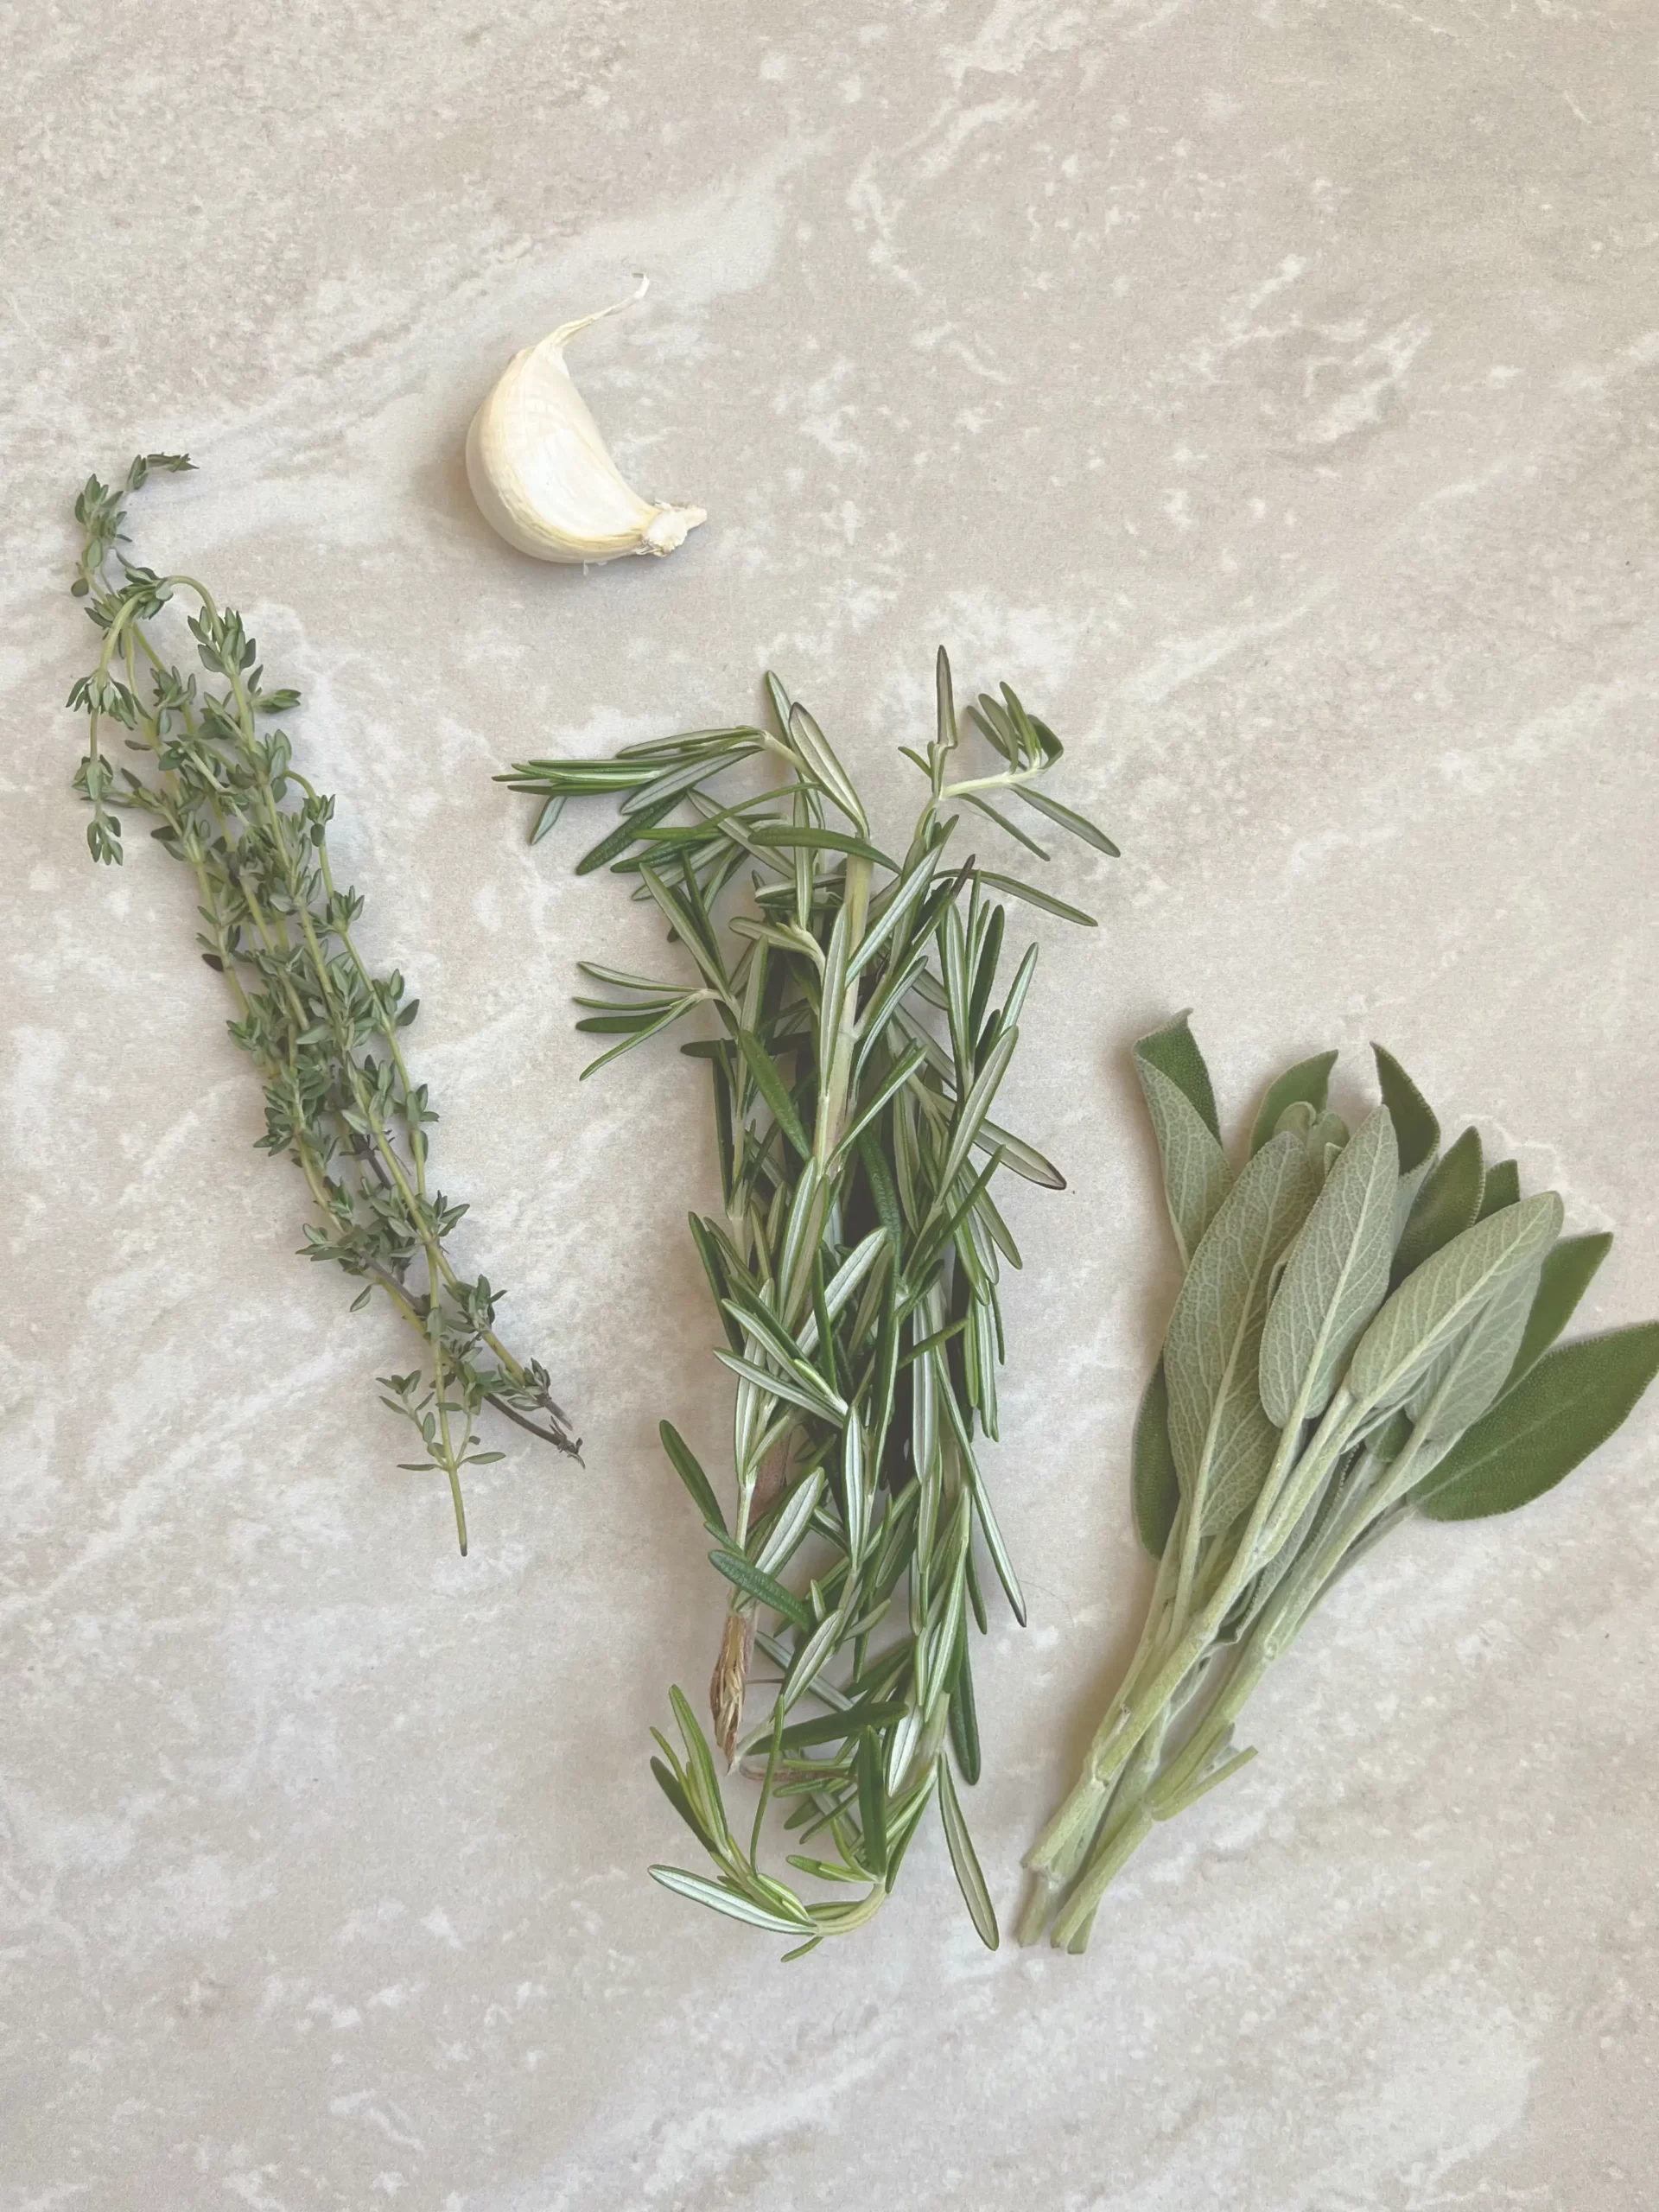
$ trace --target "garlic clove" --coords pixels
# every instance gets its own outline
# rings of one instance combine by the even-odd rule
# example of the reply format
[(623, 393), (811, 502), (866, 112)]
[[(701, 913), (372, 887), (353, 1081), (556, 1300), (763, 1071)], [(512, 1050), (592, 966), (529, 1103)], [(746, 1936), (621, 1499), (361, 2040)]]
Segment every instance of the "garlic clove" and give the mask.
[(474, 497), (486, 518), (507, 542), (537, 558), (570, 564), (607, 562), (629, 554), (667, 554), (707, 517), (702, 507), (645, 501), (624, 480), (564, 361), (564, 349), (576, 334), (644, 296), (644, 278), (634, 297), (561, 326), (537, 344), (515, 355), (474, 417), (466, 440), (467, 472)]

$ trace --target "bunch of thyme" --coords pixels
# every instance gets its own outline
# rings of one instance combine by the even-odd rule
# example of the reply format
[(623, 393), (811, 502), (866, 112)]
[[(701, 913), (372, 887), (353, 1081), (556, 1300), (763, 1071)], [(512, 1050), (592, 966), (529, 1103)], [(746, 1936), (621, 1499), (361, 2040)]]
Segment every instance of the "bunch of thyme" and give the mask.
[[(620, 793), (622, 821), (577, 863), (581, 874), (609, 865), (658, 909), (692, 972), (670, 981), (581, 963), (606, 995), (584, 997), (581, 1029), (619, 1039), (585, 1073), (709, 1007), (718, 1033), (681, 1047), (709, 1067), (724, 1216), (690, 1223), (725, 1339), (717, 1355), (734, 1377), (734, 1505), (729, 1513), (682, 1435), (664, 1421), (662, 1441), (705, 1525), (729, 1605), (710, 1694), (716, 1738), (728, 1758), (763, 1763), (748, 1848), (733, 1834), (709, 1745), (683, 1694), (671, 1693), (683, 1748), (659, 1736), (658, 1782), (718, 1871), (651, 1870), (669, 1888), (794, 1942), (791, 1957), (870, 1919), (890, 1895), (906, 1848), (936, 1795), (957, 1877), (978, 1934), (994, 1948), (998, 1930), (952, 1776), (972, 1784), (982, 1770), (968, 1626), (988, 1627), (976, 1543), (987, 1554), (1016, 1619), (1026, 1609), (981, 1467), (982, 1439), (998, 1436), (997, 1370), (1004, 1354), (1000, 1271), (1020, 1257), (991, 1191), (1001, 1167), (1056, 1189), (1064, 1179), (1038, 1152), (988, 1118), (1016, 1046), (1036, 946), (1000, 982), (1008, 897), (1092, 926), (1091, 918), (1020, 880), (944, 855), (964, 809), (976, 808), (1043, 860), (1045, 849), (992, 799), (1004, 792), (1109, 855), (1111, 841), (1040, 788), (1063, 748), (1007, 688), (969, 710), (993, 758), (986, 772), (948, 780), (960, 741), (948, 661), (938, 654), (937, 731), (925, 757), (906, 747), (928, 791), (902, 861), (875, 847), (865, 804), (813, 717), (767, 677), (776, 727), (713, 729), (627, 748), (613, 759), (526, 761), (503, 780), (545, 799), (533, 836), (574, 797)], [(791, 1855), (793, 1868), (861, 1895), (810, 1903), (758, 1862), (763, 1815), (774, 1799), (789, 1802), (787, 1826), (823, 1855)], [(745, 1731), (745, 1699), (757, 1649), (777, 1687), (766, 1719)], [(763, 760), (782, 768), (782, 785), (742, 795), (711, 788), (732, 771)], [(715, 902), (740, 877), (747, 897), (721, 925)]]
[(1511, 1511), (1553, 1487), (1619, 1427), (1659, 1367), (1659, 1322), (1555, 1344), (1613, 1240), (1604, 1234), (1561, 1238), (1563, 1207), (1554, 1192), (1523, 1198), (1515, 1160), (1487, 1164), (1472, 1128), (1441, 1154), (1439, 1120), (1395, 1059), (1376, 1048), (1382, 1102), (1353, 1132), (1326, 1104), (1334, 1052), (1297, 1064), (1270, 1086), (1237, 1173), (1223, 1148), (1210, 1075), (1183, 1017), (1136, 1046), (1137, 1067), (1162, 1156), (1167, 1204), (1186, 1274), (1136, 1425), (1133, 1478), (1136, 1529), (1160, 1565), (1141, 1643), (1089, 1750), (1079, 1780), (1027, 1859), (1037, 1879), (1020, 1935), (1081, 1952), (1106, 1888), (1159, 1821), (1174, 1817), (1255, 1756), (1233, 1745), (1235, 1723), (1253, 1688), (1349, 1567), (1414, 1510), (1444, 1522)]
[[(293, 767), (288, 735), (257, 726), (298, 706), (296, 690), (267, 689), (240, 618), (188, 575), (160, 576), (124, 553), (124, 499), (154, 471), (180, 472), (192, 466), (185, 455), (149, 454), (135, 459), (120, 491), (90, 478), (75, 503), (84, 541), (72, 590), (104, 637), (95, 669), (75, 683), (67, 702), (89, 715), (89, 744), (73, 781), (92, 808), (87, 842), (96, 861), (121, 862), (123, 810), (152, 817), (154, 839), (192, 871), (198, 892), (202, 959), (226, 979), (237, 1010), (229, 1033), (260, 1070), (267, 1127), (258, 1147), (290, 1155), (304, 1174), (320, 1217), (305, 1229), (305, 1255), (367, 1281), (353, 1311), (381, 1289), (422, 1340), (423, 1365), (380, 1378), (388, 1406), (413, 1426), (427, 1456), (407, 1469), (442, 1471), (450, 1486), (461, 1549), (467, 1549), (461, 1470), (505, 1456), (480, 1449), (475, 1421), (486, 1401), (533, 1435), (572, 1456), (578, 1451), (540, 1363), (516, 1359), (494, 1332), (499, 1289), (456, 1272), (447, 1243), (467, 1209), (429, 1184), (427, 1128), (438, 1119), (425, 1086), (410, 1081), (401, 1041), (418, 1010), (400, 975), (372, 976), (350, 936), (363, 899), (334, 882), (326, 838), (335, 805)], [(208, 686), (164, 658), (151, 628), (176, 592), (197, 604), (187, 620)], [(137, 763), (118, 767), (100, 742), (111, 722)]]

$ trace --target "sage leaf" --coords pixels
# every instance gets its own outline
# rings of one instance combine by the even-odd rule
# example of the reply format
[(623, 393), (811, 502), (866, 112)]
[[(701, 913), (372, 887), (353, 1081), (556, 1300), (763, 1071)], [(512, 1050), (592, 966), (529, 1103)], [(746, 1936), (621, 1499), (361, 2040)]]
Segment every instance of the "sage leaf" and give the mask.
[(941, 1751), (936, 1767), (943, 1826), (954, 1871), (975, 1928), (986, 1948), (995, 1952), (999, 1943), (999, 1930), (994, 1909), (959, 1803), (947, 1756)]
[(1272, 1460), (1278, 1439), (1258, 1392), (1258, 1370), (1271, 1269), (1308, 1215), (1316, 1187), (1300, 1141), (1289, 1135), (1275, 1137), (1248, 1163), (1197, 1249), (1172, 1316), (1165, 1348), (1171, 1442), (1186, 1509), (1201, 1528), (1224, 1527), (1253, 1500)]
[(1187, 1266), (1232, 1183), (1231, 1171), (1218, 1138), (1214, 1100), (1208, 1073), (1183, 1015), (1167, 1027), (1138, 1040), (1134, 1049), (1135, 1068), (1160, 1148), (1167, 1209), (1184, 1268)]
[(1182, 1091), (1154, 1065), (1138, 1063), (1137, 1072), (1162, 1160), (1166, 1207), (1184, 1268), (1188, 1266), (1227, 1193), (1233, 1177), (1224, 1152)]
[(1143, 1394), (1134, 1431), (1132, 1495), (1135, 1525), (1143, 1546), (1154, 1558), (1162, 1557), (1179, 1504), (1180, 1484), (1169, 1435), (1167, 1386), (1164, 1362), (1160, 1355)]
[(1515, 1510), (1554, 1486), (1620, 1427), (1659, 1370), (1659, 1323), (1649, 1322), (1576, 1340), (1545, 1353), (1484, 1417), (1465, 1431), (1427, 1479), (1416, 1500), (1428, 1517), (1445, 1521), (1473, 1519)]
[(1516, 1271), (1501, 1283), (1476, 1322), (1454, 1349), (1429, 1398), (1420, 1406), (1419, 1426), (1424, 1439), (1452, 1439), (1480, 1418), (1504, 1389), (1539, 1286), (1540, 1265)]
[(1465, 1131), (1429, 1172), (1416, 1194), (1395, 1251), (1390, 1279), (1391, 1287), (1475, 1222), (1479, 1212), (1484, 1184), (1482, 1149), (1478, 1132), (1472, 1128)]
[(1557, 1194), (1546, 1192), (1475, 1224), (1440, 1250), (1392, 1294), (1361, 1338), (1347, 1374), (1346, 1389), (1363, 1408), (1373, 1410), (1393, 1407), (1410, 1397), (1438, 1357), (1469, 1327), (1506, 1276), (1536, 1265), (1560, 1231), (1563, 1208)]
[(1338, 1157), (1349, 1145), (1351, 1134), (1345, 1122), (1338, 1116), (1327, 1111), (1318, 1116), (1306, 1137), (1306, 1149), (1311, 1164), (1322, 1181), (1330, 1173)]
[(1614, 1241), (1610, 1234), (1603, 1232), (1562, 1239), (1546, 1256), (1533, 1305), (1505, 1387), (1512, 1387), (1561, 1334)]
[(1483, 1219), (1501, 1208), (1516, 1204), (1521, 1195), (1517, 1163), (1512, 1159), (1495, 1163), (1487, 1170), (1477, 1218)]
[[(1075, 1784), (1026, 1856), (1036, 1879), (1018, 1934), (1077, 1954), (1085, 1948), (1105, 1891), (1158, 1821), (1179, 1814), (1249, 1756), (1236, 1750), (1237, 1716), (1256, 1683), (1347, 1571), (1417, 1507), (1447, 1520), (1509, 1510), (1549, 1487), (1616, 1427), (1659, 1370), (1659, 1322), (1550, 1350), (1610, 1241), (1580, 1236), (1556, 1245), (1563, 1211), (1554, 1193), (1522, 1200), (1512, 1160), (1484, 1173), (1473, 1136), (1454, 1145), (1438, 1169), (1439, 1124), (1396, 1062), (1377, 1052), (1385, 1103), (1351, 1138), (1320, 1096), (1271, 1096), (1257, 1116), (1254, 1154), (1196, 1250), (1135, 1425), (1133, 1491), (1136, 1530), (1161, 1564), (1142, 1637), (1084, 1756)], [(1274, 1200), (1258, 1178), (1294, 1160), (1317, 1194), (1279, 1257), (1261, 1216)], [(1255, 1411), (1236, 1387), (1264, 1278), (1268, 1313), (1257, 1332)], [(1272, 1487), (1230, 1522), (1235, 1480), (1242, 1504), (1265, 1463)], [(1405, 1279), (1389, 1294), (1388, 1277), (1408, 1218)], [(1329, 1070), (1318, 1062), (1300, 1071), (1317, 1092)]]
[(1252, 1154), (1260, 1150), (1276, 1132), (1285, 1109), (1295, 1103), (1306, 1103), (1313, 1108), (1316, 1115), (1322, 1114), (1326, 1105), (1330, 1072), (1340, 1055), (1333, 1049), (1296, 1064), (1274, 1081), (1266, 1094), (1254, 1124), (1249, 1148)]
[(1409, 1175), (1427, 1166), (1439, 1146), (1440, 1125), (1431, 1108), (1397, 1059), (1382, 1046), (1372, 1045), (1382, 1100), (1394, 1122), (1402, 1175)]
[(1211, 1134), (1219, 1141), (1219, 1122), (1211, 1077), (1201, 1052), (1190, 1031), (1188, 1008), (1160, 1029), (1143, 1035), (1134, 1046), (1137, 1068), (1146, 1064), (1154, 1067), (1183, 1092)]
[(1325, 1411), (1357, 1342), (1387, 1295), (1398, 1173), (1395, 1128), (1386, 1107), (1373, 1111), (1332, 1167), (1287, 1262), (1262, 1332), (1259, 1385), (1265, 1414), (1275, 1428)]

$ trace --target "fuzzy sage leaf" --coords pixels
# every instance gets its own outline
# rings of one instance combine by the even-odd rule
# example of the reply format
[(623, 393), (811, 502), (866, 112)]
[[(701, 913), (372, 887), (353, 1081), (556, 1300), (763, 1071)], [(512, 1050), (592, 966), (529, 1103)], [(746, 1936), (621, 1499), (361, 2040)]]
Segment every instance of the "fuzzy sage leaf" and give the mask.
[[(1319, 1127), (1328, 1064), (1306, 1063), (1257, 1115), (1255, 1153), (1194, 1252), (1135, 1432), (1133, 1497), (1136, 1529), (1160, 1563), (1142, 1639), (1092, 1741), (1076, 1783), (1027, 1856), (1033, 1878), (1020, 1936), (1082, 1951), (1108, 1886), (1147, 1836), (1241, 1769), (1252, 1755), (1234, 1733), (1248, 1697), (1337, 1582), (1413, 1509), (1444, 1521), (1511, 1511), (1558, 1483), (1620, 1425), (1659, 1368), (1659, 1323), (1552, 1346), (1607, 1249), (1604, 1236), (1558, 1240), (1563, 1210), (1554, 1192), (1522, 1199), (1511, 1170), (1481, 1173), (1478, 1138), (1460, 1139), (1435, 1169), (1439, 1120), (1390, 1054), (1377, 1052), (1382, 1103), (1345, 1147)], [(1238, 1382), (1282, 1181), (1293, 1158), (1323, 1185), (1280, 1269), (1268, 1267), (1255, 1404)], [(1250, 1480), (1217, 1511), (1217, 1461), (1242, 1441)], [(1403, 1277), (1386, 1298), (1397, 1223), (1408, 1229)]]
[(1275, 1427), (1324, 1412), (1360, 1333), (1370, 1321), (1388, 1290), (1399, 1160), (1393, 1118), (1379, 1106), (1342, 1153), (1325, 1180), (1287, 1265), (1262, 1337), (1259, 1388), (1267, 1419)]
[(1166, 1205), (1183, 1266), (1188, 1265), (1232, 1183), (1231, 1171), (1219, 1141), (1209, 1075), (1182, 1014), (1166, 1028), (1139, 1041), (1135, 1051), (1135, 1068), (1160, 1148)]
[(1659, 1370), (1659, 1323), (1647, 1323), (1576, 1340), (1546, 1353), (1440, 1460), (1417, 1501), (1431, 1518), (1447, 1521), (1477, 1518), (1515, 1510), (1553, 1488), (1620, 1427)]
[(1170, 1436), (1188, 1521), (1200, 1531), (1226, 1524), (1253, 1501), (1273, 1458), (1278, 1433), (1259, 1395), (1258, 1370), (1273, 1267), (1302, 1227), (1315, 1191), (1301, 1146), (1288, 1134), (1274, 1138), (1250, 1160), (1197, 1249), (1172, 1317), (1163, 1357), (1168, 1391)]

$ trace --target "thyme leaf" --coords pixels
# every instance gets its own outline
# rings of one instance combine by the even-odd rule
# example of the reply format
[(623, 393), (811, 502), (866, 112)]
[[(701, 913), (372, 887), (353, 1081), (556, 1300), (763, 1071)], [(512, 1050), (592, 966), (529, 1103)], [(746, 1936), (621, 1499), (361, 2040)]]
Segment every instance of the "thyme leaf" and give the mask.
[[(442, 1472), (449, 1484), (461, 1552), (467, 1550), (461, 1470), (502, 1458), (480, 1446), (476, 1422), (486, 1403), (528, 1433), (573, 1458), (579, 1451), (541, 1363), (515, 1357), (494, 1327), (501, 1289), (456, 1268), (449, 1240), (467, 1211), (431, 1183), (427, 1130), (439, 1120), (426, 1086), (410, 1077), (404, 1042), (418, 1009), (400, 974), (372, 974), (351, 935), (364, 901), (334, 875), (327, 837), (336, 804), (295, 767), (289, 735), (272, 722), (299, 707), (298, 691), (269, 687), (240, 616), (188, 575), (158, 576), (126, 553), (126, 499), (153, 474), (189, 470), (187, 455), (140, 455), (118, 488), (90, 477), (74, 505), (84, 538), (71, 588), (102, 636), (96, 665), (71, 689), (68, 703), (88, 715), (88, 743), (73, 782), (92, 809), (86, 839), (95, 861), (121, 863), (124, 815), (149, 818), (154, 841), (191, 871), (197, 888), (201, 958), (224, 978), (234, 1007), (229, 1035), (255, 1065), (264, 1087), (266, 1129), (257, 1148), (289, 1156), (303, 1173), (315, 1211), (304, 1230), (303, 1255), (366, 1282), (353, 1311), (379, 1291), (421, 1340), (422, 1360), (410, 1373), (381, 1376), (382, 1402), (413, 1427), (424, 1457), (404, 1466)], [(186, 625), (205, 679), (172, 662), (156, 624), (175, 598), (194, 606)], [(118, 770), (105, 747), (109, 724), (118, 727), (129, 762)]]

